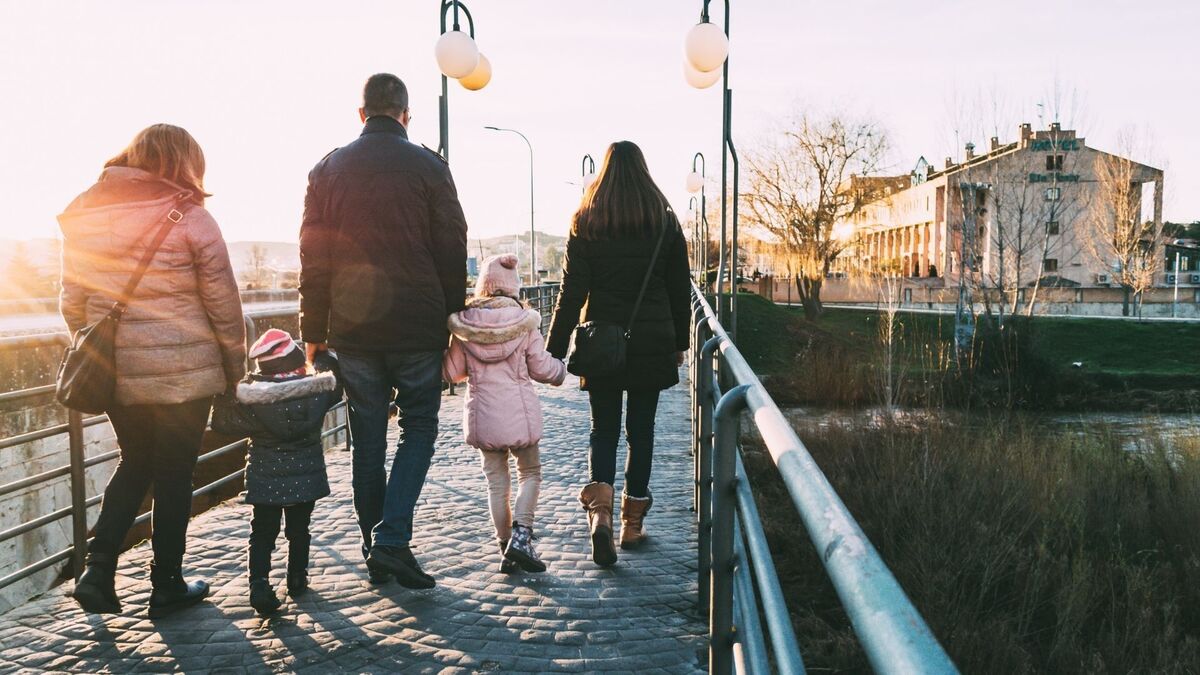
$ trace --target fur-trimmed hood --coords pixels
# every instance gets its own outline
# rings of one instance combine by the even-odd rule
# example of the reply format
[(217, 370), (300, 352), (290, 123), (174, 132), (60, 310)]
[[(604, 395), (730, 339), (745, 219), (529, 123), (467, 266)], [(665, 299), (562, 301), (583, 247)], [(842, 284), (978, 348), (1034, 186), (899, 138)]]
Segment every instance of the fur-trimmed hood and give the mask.
[(236, 389), (236, 397), (238, 401), (249, 405), (273, 403), (300, 398), (319, 393), (334, 391), (337, 386), (336, 376), (331, 372), (320, 372), (313, 375), (279, 381), (258, 379), (240, 382)]
[(471, 354), (482, 361), (491, 362), (503, 360), (519, 347), (526, 335), (540, 326), (541, 316), (536, 310), (528, 309), (515, 299), (501, 296), (482, 298), (475, 298), (469, 301), (466, 309), (450, 315), (447, 322), (450, 332), (461, 341)]

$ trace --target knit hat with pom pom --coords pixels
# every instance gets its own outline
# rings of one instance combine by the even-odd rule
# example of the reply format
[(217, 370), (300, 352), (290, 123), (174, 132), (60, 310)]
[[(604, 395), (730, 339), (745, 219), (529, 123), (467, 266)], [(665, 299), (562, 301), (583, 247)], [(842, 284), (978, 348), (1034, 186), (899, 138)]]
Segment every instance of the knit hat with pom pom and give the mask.
[(483, 264), (481, 273), (477, 281), (475, 292), (476, 297), (487, 297), (501, 295), (519, 299), (521, 282), (517, 269), (517, 256), (510, 254), (488, 257)]

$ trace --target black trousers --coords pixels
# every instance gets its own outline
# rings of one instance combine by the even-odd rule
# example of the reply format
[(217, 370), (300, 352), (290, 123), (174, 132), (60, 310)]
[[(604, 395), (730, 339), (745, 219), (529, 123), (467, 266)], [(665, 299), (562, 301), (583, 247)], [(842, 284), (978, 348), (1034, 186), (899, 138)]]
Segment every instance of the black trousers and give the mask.
[(281, 520), (285, 519), (284, 533), (289, 543), (287, 574), (294, 575), (307, 569), (311, 537), (309, 527), (315, 501), (310, 501), (287, 506), (265, 505), (253, 505), (248, 558), (249, 575), (251, 579), (269, 579), (271, 567), (271, 559), (280, 530)]
[(211, 397), (178, 404), (114, 406), (108, 413), (120, 447), (119, 463), (105, 488), (101, 510), (95, 528), (95, 537), (89, 548), (90, 559), (113, 565), (147, 492), (153, 487), (152, 544), (155, 569), (167, 575), (177, 574), (182, 563), (191, 508), (193, 472), (211, 407)]
[[(628, 396), (625, 425), (628, 448), (625, 467), (624, 490), (629, 496), (643, 498), (648, 496), (654, 441), (654, 425), (660, 391), (655, 390), (630, 390)], [(616, 456), (621, 424), (623, 391), (618, 389), (606, 390), (589, 390), (591, 421), (589, 465), (591, 482), (614, 483), (616, 470)]]

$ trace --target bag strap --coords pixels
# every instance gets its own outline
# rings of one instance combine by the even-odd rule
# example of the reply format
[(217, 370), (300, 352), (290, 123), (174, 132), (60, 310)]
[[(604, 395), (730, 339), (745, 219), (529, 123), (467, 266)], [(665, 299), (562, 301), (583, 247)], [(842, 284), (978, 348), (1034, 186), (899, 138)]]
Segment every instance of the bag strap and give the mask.
[(114, 304), (111, 312), (116, 318), (120, 318), (124, 313), (132, 295), (140, 283), (150, 264), (173, 226), (182, 220), (184, 214), (175, 207), (178, 203), (177, 201), (168, 212), (163, 223), (156, 232), (155, 236), (150, 245), (143, 254), (136, 269)]
[(669, 225), (670, 217), (674, 211), (668, 206), (663, 219), (663, 224), (658, 238), (648, 267), (644, 277), (627, 326), (625, 333), (626, 338), (629, 338), (633, 325), (637, 315), (654, 268), (658, 255)]

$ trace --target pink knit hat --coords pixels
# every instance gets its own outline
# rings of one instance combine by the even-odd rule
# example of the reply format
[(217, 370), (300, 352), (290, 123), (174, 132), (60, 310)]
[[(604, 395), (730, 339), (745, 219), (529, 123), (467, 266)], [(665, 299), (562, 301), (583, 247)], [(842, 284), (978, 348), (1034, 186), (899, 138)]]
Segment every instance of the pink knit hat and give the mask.
[(264, 332), (249, 349), (249, 357), (255, 360), (261, 373), (271, 375), (290, 372), (304, 366), (304, 354), (289, 333), (280, 329), (272, 328)]
[(521, 284), (519, 275), (516, 270), (518, 261), (516, 256), (511, 254), (488, 257), (483, 264), (481, 273), (477, 281), (475, 292), (476, 297), (487, 297), (501, 295), (518, 298)]

